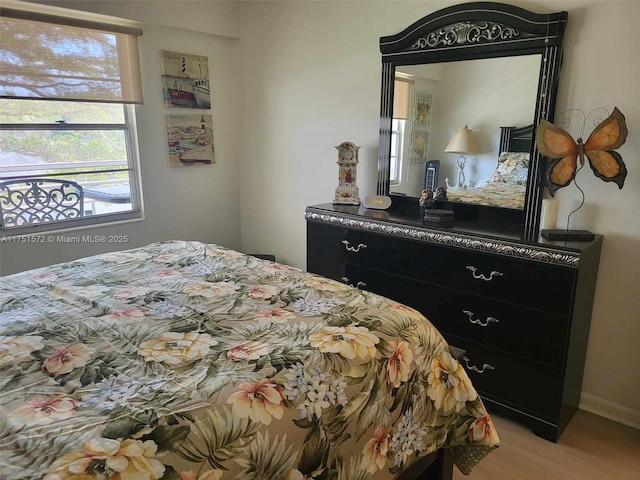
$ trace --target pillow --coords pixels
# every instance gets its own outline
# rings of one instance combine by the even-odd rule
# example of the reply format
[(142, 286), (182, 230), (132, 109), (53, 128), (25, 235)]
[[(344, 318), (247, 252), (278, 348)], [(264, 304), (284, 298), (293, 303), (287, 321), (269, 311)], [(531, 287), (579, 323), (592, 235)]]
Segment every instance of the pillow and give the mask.
[(527, 181), (529, 162), (529, 152), (502, 152), (499, 157), (498, 165), (491, 179), (492, 182), (515, 183), (519, 185), (525, 185)]

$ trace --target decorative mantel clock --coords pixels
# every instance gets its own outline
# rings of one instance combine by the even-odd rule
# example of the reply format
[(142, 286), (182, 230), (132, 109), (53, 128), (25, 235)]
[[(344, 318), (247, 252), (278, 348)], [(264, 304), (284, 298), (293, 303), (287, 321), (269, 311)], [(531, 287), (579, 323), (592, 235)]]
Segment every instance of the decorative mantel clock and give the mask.
[(356, 183), (358, 156), (359, 147), (351, 142), (344, 142), (334, 148), (338, 149), (339, 184), (335, 192), (334, 204), (360, 205), (359, 189)]

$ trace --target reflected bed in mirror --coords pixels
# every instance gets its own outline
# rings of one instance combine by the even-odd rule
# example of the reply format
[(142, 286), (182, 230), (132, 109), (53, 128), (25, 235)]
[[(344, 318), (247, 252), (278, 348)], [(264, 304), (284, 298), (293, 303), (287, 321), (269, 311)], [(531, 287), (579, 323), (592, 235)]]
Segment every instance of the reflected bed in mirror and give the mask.
[[(466, 183), (463, 188), (473, 188), (489, 184), (496, 171), (500, 154), (506, 149), (500, 147), (500, 134), (502, 126), (520, 126), (530, 124), (534, 119), (541, 55), (525, 55), (517, 57), (505, 57), (432, 64), (396, 66), (396, 78), (400, 77), (409, 87), (407, 112), (407, 120), (397, 120), (404, 123), (399, 144), (401, 148), (397, 156), (399, 174), (390, 186), (390, 193), (419, 197), (424, 185), (425, 161), (437, 159), (441, 162), (437, 182), (437, 186), (447, 186), (450, 192), (460, 188), (457, 184), (458, 173), (457, 154), (445, 153), (447, 145), (458, 128), (467, 125), (474, 132), (478, 150), (477, 154), (466, 156), (465, 175)], [(482, 199), (481, 205), (504, 206), (511, 209), (518, 204), (523, 208), (525, 189), (522, 189), (517, 200), (506, 205), (499, 204), (498, 199)], [(426, 121), (417, 121), (419, 98), (428, 98)], [(422, 136), (428, 140), (420, 145), (426, 151), (417, 163), (414, 142)], [(450, 200), (469, 201), (476, 204), (475, 197), (467, 195), (450, 195)], [(394, 119), (403, 114), (397, 115), (394, 107)]]
[(533, 124), (522, 128), (508, 127), (501, 127), (500, 141), (497, 147), (500, 151), (494, 171), (489, 180), (473, 187), (449, 190), (447, 194), (449, 202), (458, 202), (520, 210), (524, 208), (528, 171), (532, 146)]

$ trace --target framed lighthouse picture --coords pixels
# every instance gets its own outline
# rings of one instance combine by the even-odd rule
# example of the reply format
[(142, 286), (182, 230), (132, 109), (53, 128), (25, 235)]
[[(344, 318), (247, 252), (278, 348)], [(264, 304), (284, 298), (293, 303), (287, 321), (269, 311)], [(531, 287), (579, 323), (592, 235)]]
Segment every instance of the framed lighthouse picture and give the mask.
[(208, 57), (160, 50), (164, 99), (164, 106), (170, 108), (186, 108), (207, 109), (211, 108)]
[(335, 147), (338, 151), (339, 180), (339, 184), (335, 191), (334, 204), (360, 205), (359, 190), (356, 182), (357, 174), (358, 152), (360, 148), (351, 142), (344, 142)]
[(167, 116), (167, 129), (170, 163), (171, 167), (180, 167), (198, 164), (208, 165), (215, 162), (214, 137), (213, 133), (212, 114), (172, 114)]

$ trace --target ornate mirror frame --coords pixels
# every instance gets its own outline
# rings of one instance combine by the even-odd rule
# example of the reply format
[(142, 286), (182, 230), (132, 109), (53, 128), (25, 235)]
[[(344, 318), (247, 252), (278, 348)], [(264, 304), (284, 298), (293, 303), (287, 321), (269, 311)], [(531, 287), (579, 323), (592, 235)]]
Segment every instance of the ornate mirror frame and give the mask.
[[(534, 129), (542, 118), (553, 121), (557, 89), (562, 58), (562, 44), (568, 13), (537, 14), (515, 6), (491, 2), (474, 2), (449, 7), (430, 14), (417, 21), (398, 34), (379, 38), (382, 57), (381, 117), (378, 168), (377, 194), (388, 195), (390, 187), (389, 179), (395, 68), (398, 66), (536, 54), (542, 55), (535, 111), (533, 122)], [(521, 218), (516, 221), (523, 224), (523, 238), (537, 238), (543, 184), (544, 160), (532, 142), (532, 148), (524, 207)]]

